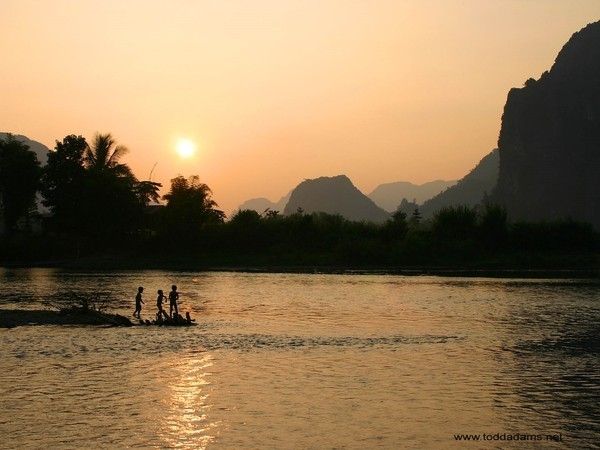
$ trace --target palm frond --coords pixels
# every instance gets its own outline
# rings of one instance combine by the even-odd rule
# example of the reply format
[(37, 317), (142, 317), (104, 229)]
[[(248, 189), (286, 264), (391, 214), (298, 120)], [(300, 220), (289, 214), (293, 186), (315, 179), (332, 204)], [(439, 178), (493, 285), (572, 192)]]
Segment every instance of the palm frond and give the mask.
[(117, 164), (120, 158), (129, 152), (128, 148), (122, 145), (117, 145), (114, 149), (111, 155), (108, 157), (107, 164), (109, 167)]
[(84, 161), (87, 167), (94, 167), (96, 164), (96, 159), (95, 154), (91, 147), (87, 146), (84, 153)]
[(114, 165), (109, 167), (111, 172), (118, 177), (129, 178), (130, 178), (135, 181), (137, 181), (132, 171), (128, 165), (124, 164), (116, 164)]
[(104, 134), (99, 134), (99, 133), (95, 135), (91, 151), (93, 154), (93, 159), (89, 160), (94, 162), (91, 166), (98, 169), (102, 169), (108, 166), (109, 157), (111, 150), (114, 145), (114, 140), (110, 133)]

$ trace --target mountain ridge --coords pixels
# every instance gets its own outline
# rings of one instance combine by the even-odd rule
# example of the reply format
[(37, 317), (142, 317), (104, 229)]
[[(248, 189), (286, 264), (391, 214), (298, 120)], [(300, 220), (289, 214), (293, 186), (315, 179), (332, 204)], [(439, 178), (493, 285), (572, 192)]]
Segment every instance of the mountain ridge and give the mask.
[(290, 215), (295, 213), (300, 209), (307, 213), (322, 212), (333, 214), (338, 214), (350, 220), (375, 222), (380, 223), (388, 219), (390, 215), (377, 205), (356, 187), (345, 174), (331, 177), (322, 177), (304, 180), (291, 192), (290, 198), (284, 210), (284, 215)]
[(372, 200), (380, 207), (389, 212), (394, 212), (403, 199), (406, 199), (418, 203), (422, 203), (457, 183), (457, 180), (446, 180), (439, 179), (420, 184), (416, 184), (405, 181), (399, 181), (379, 184), (368, 196)]
[(253, 210), (261, 214), (265, 212), (268, 209), (272, 211), (278, 211), (282, 213), (289, 200), (291, 194), (291, 190), (289, 193), (282, 197), (277, 202), (273, 202), (267, 198), (263, 197), (252, 198), (247, 200), (240, 204), (237, 210)]
[(477, 165), (455, 184), (431, 199), (424, 202), (419, 208), (424, 217), (432, 217), (436, 212), (445, 207), (462, 205), (471, 206), (475, 206), (483, 200), (486, 194), (491, 195), (496, 187), (498, 175), (499, 159), (499, 153), (498, 149), (494, 149), (482, 158)]

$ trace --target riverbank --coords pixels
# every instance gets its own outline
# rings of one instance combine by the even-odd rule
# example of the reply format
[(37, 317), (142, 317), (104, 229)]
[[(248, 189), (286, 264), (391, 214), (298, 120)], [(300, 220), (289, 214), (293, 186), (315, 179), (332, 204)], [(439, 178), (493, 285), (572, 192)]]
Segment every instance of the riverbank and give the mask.
[(315, 264), (285, 264), (245, 261), (232, 261), (228, 263), (221, 261), (217, 264), (210, 264), (210, 260), (203, 258), (164, 258), (159, 261), (144, 258), (116, 256), (90, 257), (47, 261), (15, 261), (0, 263), (1, 268), (53, 268), (65, 270), (85, 271), (90, 270), (101, 271), (124, 270), (160, 270), (214, 272), (264, 273), (333, 274), (384, 274), (410, 276), (487, 277), (500, 278), (600, 278), (600, 264), (596, 255), (566, 255), (560, 258), (553, 254), (550, 258), (540, 257), (528, 260), (515, 260), (512, 265), (501, 261), (475, 261), (468, 263), (429, 265), (405, 265)]

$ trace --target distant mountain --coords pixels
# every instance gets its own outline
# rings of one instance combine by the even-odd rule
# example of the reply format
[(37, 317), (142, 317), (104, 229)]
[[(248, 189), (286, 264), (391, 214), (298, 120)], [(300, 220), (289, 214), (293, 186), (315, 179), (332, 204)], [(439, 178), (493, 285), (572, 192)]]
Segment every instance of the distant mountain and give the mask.
[(437, 211), (445, 207), (452, 206), (463, 205), (474, 206), (481, 202), (486, 194), (491, 195), (497, 183), (498, 176), (499, 158), (498, 149), (495, 149), (479, 162), (476, 167), (454, 185), (422, 204), (420, 210), (424, 217), (430, 217)]
[(382, 184), (377, 187), (367, 196), (372, 200), (380, 207), (390, 212), (394, 212), (398, 207), (402, 200), (406, 199), (420, 204), (438, 194), (444, 190), (456, 184), (456, 180), (450, 181), (437, 180), (418, 185), (404, 181)]
[(499, 140), (500, 162), (498, 185), (494, 198), (505, 205), (512, 219), (539, 220), (569, 217), (578, 220), (587, 221), (600, 228), (600, 22), (594, 22), (572, 36), (559, 53), (550, 71), (543, 73), (539, 80), (528, 79), (523, 88), (515, 88), (509, 92), (503, 115)]
[(292, 192), (281, 198), (278, 202), (273, 202), (268, 199), (263, 197), (250, 199), (241, 204), (238, 208), (238, 210), (253, 210), (261, 214), (268, 209), (275, 211), (283, 212)]
[(324, 212), (332, 214), (339, 214), (350, 220), (378, 222), (383, 222), (389, 218), (389, 214), (378, 206), (354, 186), (348, 177), (344, 175), (330, 177), (323, 177), (302, 181), (292, 192), (290, 198), (284, 210), (285, 215), (294, 214), (300, 207), (305, 213)]
[[(36, 155), (42, 166), (47, 163), (48, 154), (51, 150), (43, 144), (39, 142), (32, 140), (25, 136), (21, 135), (13, 134), (14, 138), (28, 145), (30, 150), (36, 153)], [(7, 132), (0, 132), (0, 139), (5, 139), (9, 133)]]

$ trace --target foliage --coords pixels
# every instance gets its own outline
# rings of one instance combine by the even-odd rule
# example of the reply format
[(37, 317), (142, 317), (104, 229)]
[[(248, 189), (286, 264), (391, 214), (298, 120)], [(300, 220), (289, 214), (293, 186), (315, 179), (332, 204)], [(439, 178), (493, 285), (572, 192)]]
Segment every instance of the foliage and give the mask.
[(260, 222), (261, 216), (257, 211), (251, 210), (245, 209), (247, 210), (240, 210), (235, 214), (232, 217), (230, 221), (233, 226), (238, 225), (242, 227), (247, 226), (251, 226)]
[(416, 206), (411, 215), (410, 221), (410, 225), (413, 227), (417, 227), (421, 222), (422, 218), (422, 215), (419, 210)]
[(196, 237), (205, 225), (222, 223), (226, 215), (216, 208), (217, 204), (212, 198), (212, 190), (205, 184), (200, 182), (199, 177), (195, 175), (188, 178), (181, 176), (172, 179), (170, 191), (162, 198), (167, 201), (163, 214), (163, 234), (167, 234), (176, 239), (185, 240)]
[(437, 212), (434, 216), (432, 226), (432, 231), (435, 237), (441, 240), (464, 240), (467, 238), (475, 236), (477, 218), (475, 210), (466, 206), (457, 206), (444, 208)]
[(385, 225), (384, 232), (386, 232), (388, 239), (394, 239), (403, 238), (406, 234), (408, 230), (409, 226), (407, 220), (407, 214), (399, 208), (392, 214), (391, 219), (386, 222)]
[(133, 190), (139, 202), (143, 205), (147, 205), (151, 203), (159, 203), (160, 199), (160, 195), (159, 190), (162, 185), (158, 182), (146, 181), (139, 181), (133, 185)]
[(159, 183), (137, 180), (128, 165), (119, 161), (127, 152), (126, 147), (117, 145), (110, 134), (96, 134), (91, 147), (82, 136), (70, 135), (65, 137), (61, 143), (57, 141), (55, 151), (49, 154), (48, 164), (44, 171), (42, 189), (45, 204), (52, 212), (51, 223), (54, 229), (61, 232), (100, 240), (100, 242), (113, 241), (133, 232), (142, 225), (144, 208), (151, 202), (159, 200)]
[(19, 219), (28, 217), (35, 205), (35, 197), (39, 182), (40, 174), (40, 166), (35, 153), (29, 150), (29, 146), (15, 139), (12, 135), (8, 135), (6, 139), (0, 139), (0, 213), (6, 233), (11, 234), (15, 229)]
[(85, 179), (85, 170), (83, 165), (84, 155), (88, 147), (86, 140), (83, 136), (69, 135), (64, 138), (62, 142), (56, 141), (55, 151), (48, 153), (48, 162), (43, 171), (41, 191), (44, 198), (43, 204), (49, 208), (52, 214), (52, 222), (55, 228), (73, 233), (81, 230), (84, 220), (83, 206), (85, 199), (84, 185)]
[(411, 214), (417, 209), (418, 209), (418, 205), (415, 200), (411, 201), (409, 201), (405, 198), (403, 198), (401, 202), (397, 207), (397, 211), (400, 211), (406, 214), (407, 216)]
[(85, 151), (84, 158), (84, 164), (90, 173), (104, 173), (111, 174), (114, 178), (133, 179), (134, 177), (129, 167), (118, 161), (129, 151), (125, 146), (117, 145), (111, 134), (96, 134), (92, 146), (88, 146)]
[(488, 248), (493, 249), (501, 248), (506, 242), (509, 231), (508, 218), (506, 210), (497, 205), (489, 204), (485, 204), (483, 212), (481, 216), (479, 225), (482, 241)]
[(509, 237), (511, 246), (526, 251), (538, 250), (568, 252), (591, 250), (598, 247), (598, 238), (596, 233), (590, 224), (577, 222), (567, 219), (550, 222), (540, 222), (536, 223), (518, 222), (513, 225)]
[(280, 216), (280, 212), (277, 210), (273, 210), (269, 208), (267, 208), (264, 212), (264, 216), (267, 218), (276, 218)]

